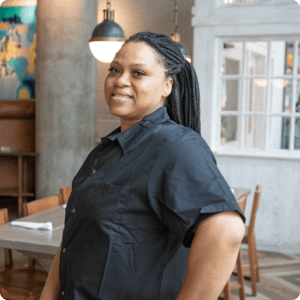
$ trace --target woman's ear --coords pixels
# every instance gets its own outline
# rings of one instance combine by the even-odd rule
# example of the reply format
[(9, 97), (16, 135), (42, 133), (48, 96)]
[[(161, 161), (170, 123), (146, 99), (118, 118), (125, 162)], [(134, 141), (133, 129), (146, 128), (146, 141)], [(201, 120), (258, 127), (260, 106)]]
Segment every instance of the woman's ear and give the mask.
[(170, 77), (166, 79), (165, 84), (163, 90), (163, 94), (162, 94), (164, 98), (168, 97), (171, 94), (173, 82), (173, 78)]

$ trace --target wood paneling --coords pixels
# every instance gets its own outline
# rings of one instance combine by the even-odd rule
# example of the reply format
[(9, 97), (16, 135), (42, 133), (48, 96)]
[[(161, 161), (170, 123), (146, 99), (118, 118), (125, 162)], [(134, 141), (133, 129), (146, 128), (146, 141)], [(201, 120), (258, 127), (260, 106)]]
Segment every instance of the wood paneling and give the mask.
[[(34, 152), (35, 150), (35, 100), (0, 100), (0, 146), (7, 147), (11, 147), (12, 149), (23, 150)], [(0, 189), (17, 189), (18, 185), (18, 162), (16, 157), (1, 157), (0, 162), (0, 173), (1, 177), (0, 184)], [(33, 190), (35, 185), (34, 180), (35, 164), (34, 157), (26, 160), (27, 165), (25, 170), (24, 170), (29, 190)]]

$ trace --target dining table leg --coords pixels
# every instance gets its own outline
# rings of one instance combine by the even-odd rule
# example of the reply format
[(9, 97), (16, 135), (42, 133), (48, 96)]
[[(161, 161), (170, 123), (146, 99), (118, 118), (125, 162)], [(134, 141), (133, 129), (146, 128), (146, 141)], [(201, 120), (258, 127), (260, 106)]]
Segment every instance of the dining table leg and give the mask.
[(53, 262), (55, 255), (53, 254), (49, 254), (37, 252), (22, 250), (16, 250), (21, 253), (25, 256), (29, 258), (32, 258), (39, 262), (40, 265), (48, 272), (49, 272)]
[(22, 210), (23, 202), (23, 194), (22, 196), (23, 190), (23, 172), (22, 155), (18, 156), (18, 217), (22, 217), (23, 215), (23, 208)]

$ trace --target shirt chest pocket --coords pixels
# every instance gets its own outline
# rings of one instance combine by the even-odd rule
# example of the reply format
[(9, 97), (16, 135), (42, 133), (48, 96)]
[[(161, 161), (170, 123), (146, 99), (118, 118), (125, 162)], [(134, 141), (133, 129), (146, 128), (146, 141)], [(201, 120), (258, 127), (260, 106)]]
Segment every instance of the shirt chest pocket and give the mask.
[(90, 221), (98, 223), (102, 225), (111, 227), (112, 224), (118, 224), (121, 220), (124, 204), (126, 200), (128, 190), (127, 187), (121, 187), (117, 186), (107, 183), (100, 182), (96, 183), (91, 182), (90, 184), (86, 181), (86, 186), (82, 187), (82, 191), (79, 191), (77, 196), (76, 203), (76, 208), (83, 217), (87, 217)]

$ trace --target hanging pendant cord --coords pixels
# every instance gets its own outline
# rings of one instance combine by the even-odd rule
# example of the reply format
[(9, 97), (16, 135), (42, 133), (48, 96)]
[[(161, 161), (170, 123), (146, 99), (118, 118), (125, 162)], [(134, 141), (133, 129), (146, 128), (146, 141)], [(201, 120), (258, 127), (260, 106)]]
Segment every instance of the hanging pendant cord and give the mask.
[(175, 28), (175, 33), (177, 33), (178, 29), (178, 1), (176, 0), (174, 0), (174, 5), (175, 7), (174, 12)]

